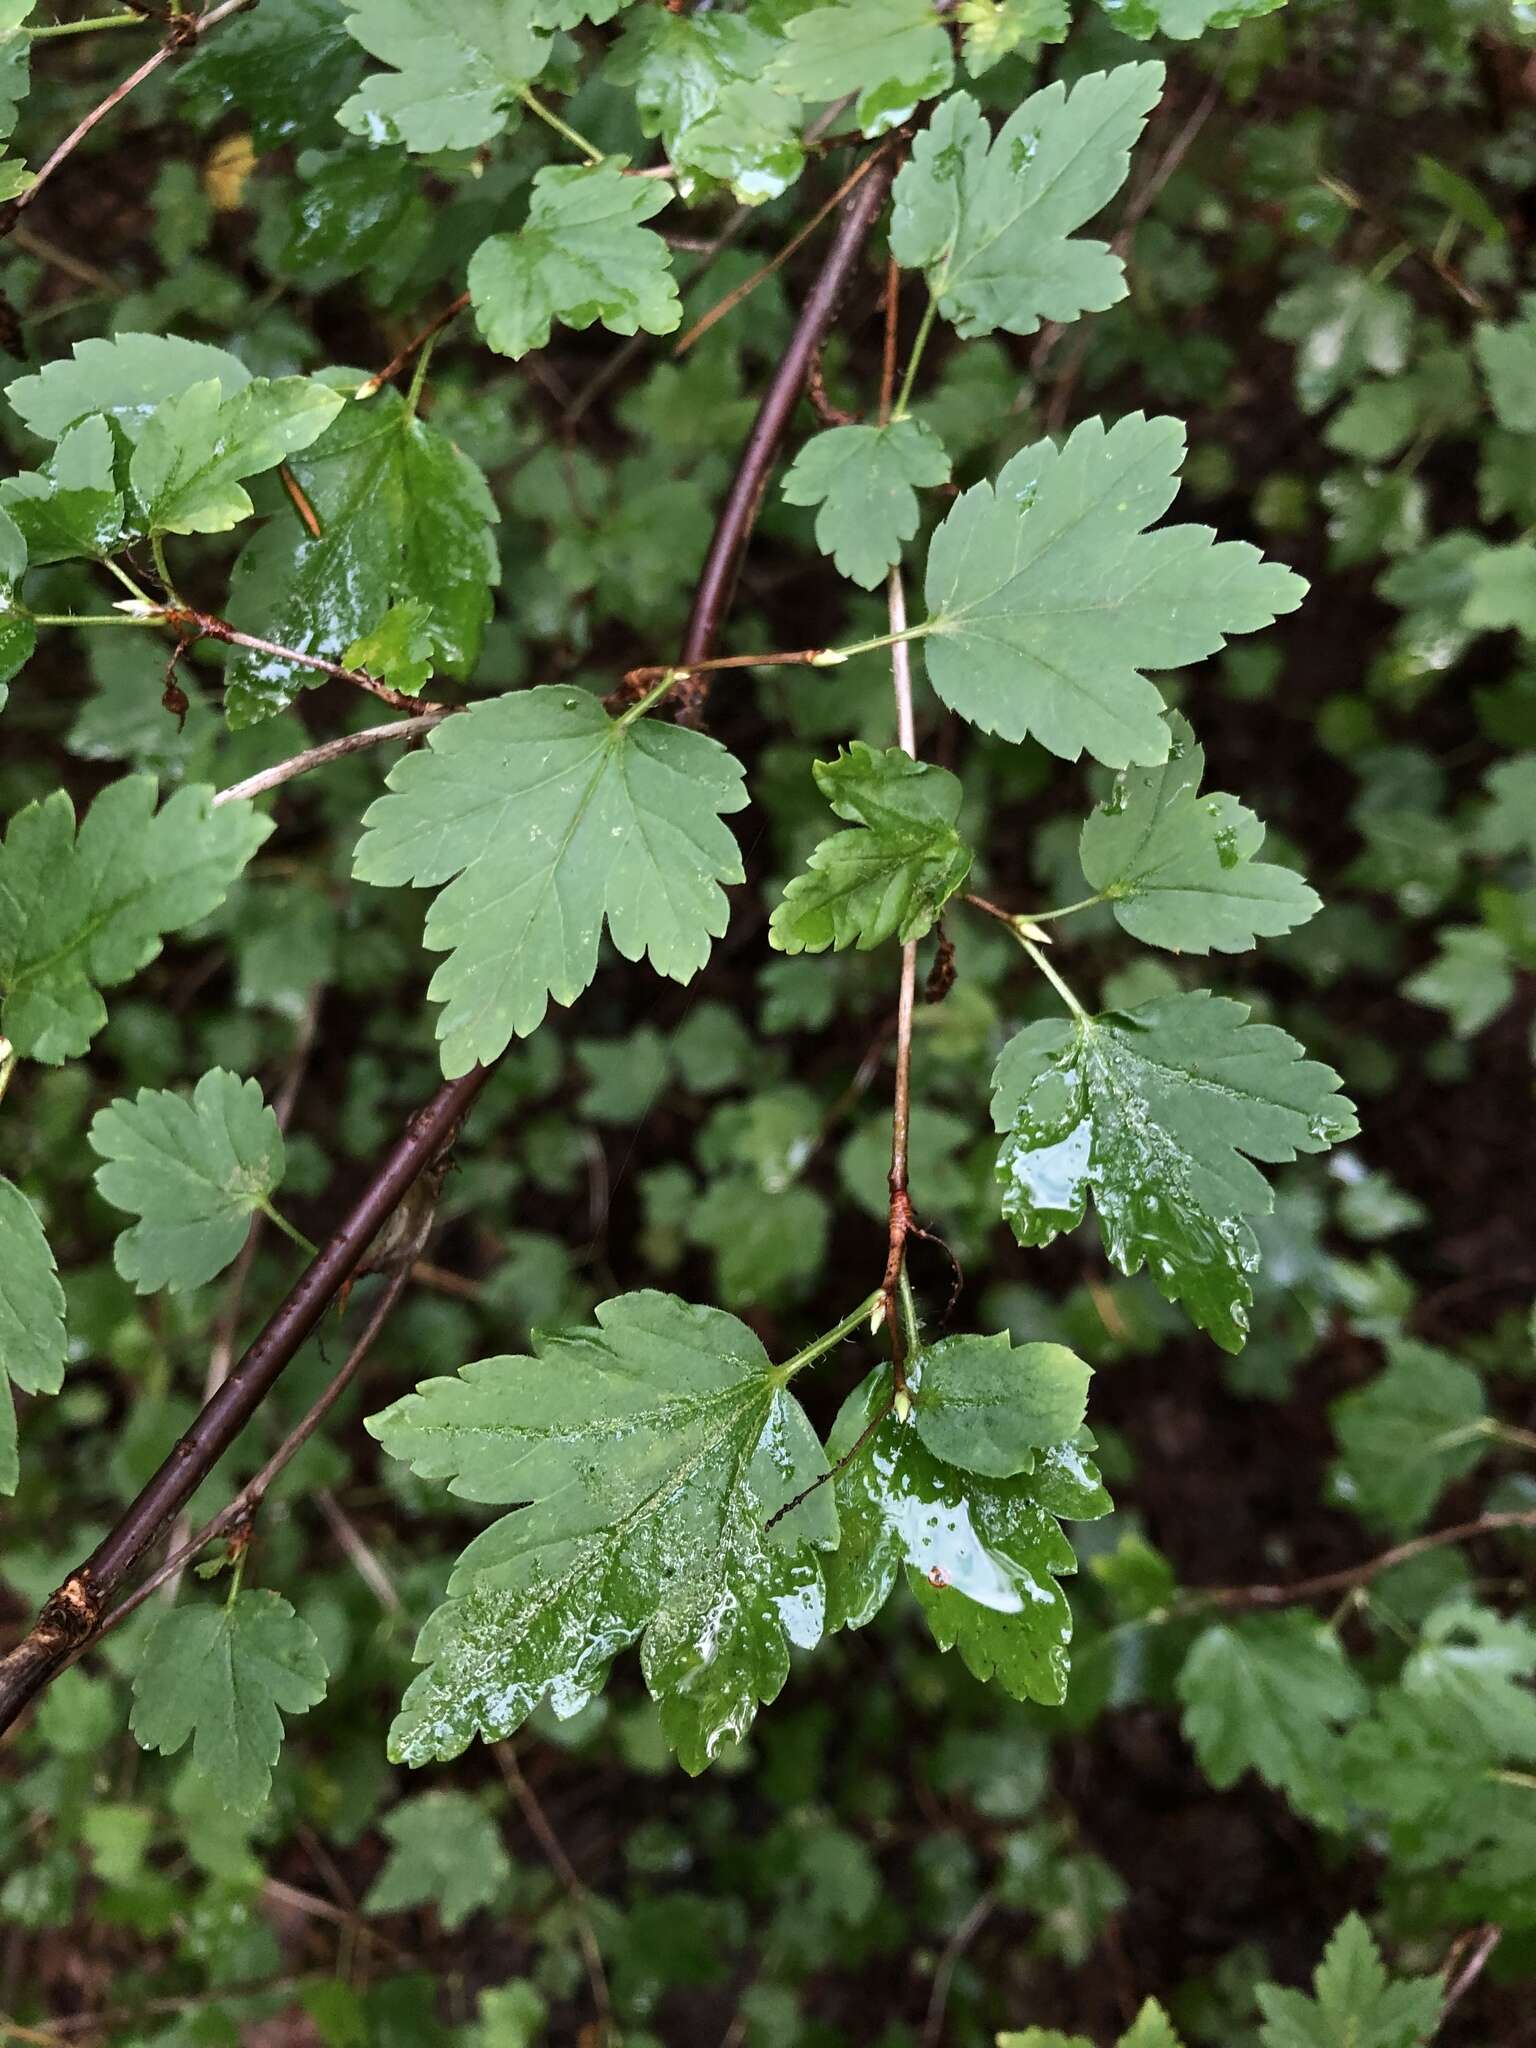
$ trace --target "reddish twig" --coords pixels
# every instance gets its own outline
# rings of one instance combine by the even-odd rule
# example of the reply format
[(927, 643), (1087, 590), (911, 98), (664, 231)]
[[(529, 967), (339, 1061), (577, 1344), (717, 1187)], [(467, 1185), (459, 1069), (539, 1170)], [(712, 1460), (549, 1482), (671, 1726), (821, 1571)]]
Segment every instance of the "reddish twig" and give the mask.
[(350, 668), (341, 663), (295, 650), (236, 629), (222, 618), (187, 607), (168, 606), (163, 615), (166, 625), (192, 639), (209, 638), (290, 662), (360, 688), (395, 709), (414, 714), (446, 715), (452, 707), (415, 698), (378, 680), (361, 670)]
[(452, 714), (446, 706), (386, 725), (374, 727), (328, 740), (285, 761), (277, 763), (217, 792), (213, 800), (214, 808), (241, 798), (252, 798), (339, 759), (388, 743), (410, 741), (426, 734)]
[[(708, 659), (729, 604), (747, 540), (767, 486), (770, 470), (804, 385), (808, 365), (824, 337), (840, 299), (885, 200), (894, 171), (894, 154), (877, 152), (865, 160), (866, 173), (847, 199), (836, 233), (755, 420), (720, 517), (698, 585), (683, 644), (681, 665), (691, 669)], [(702, 713), (705, 688), (695, 687), (679, 719), (696, 724)]]
[(1447, 1982), (1442, 2004), (1441, 2021), (1462, 1998), (1481, 1974), (1502, 1940), (1505, 1930), (1499, 1924), (1488, 1924), (1470, 1937), (1470, 1950), (1460, 1962), (1454, 1949), (1446, 1964)]
[(390, 361), (387, 365), (364, 382), (353, 395), (359, 400), (366, 400), (399, 375), (421, 348), (431, 341), (471, 303), (471, 293), (465, 291), (409, 341)]
[(164, 43), (88, 112), (45, 161), (25, 191), (0, 210), (0, 237), (10, 232), (23, 210), (33, 204), (44, 186), (105, 117), (166, 62), (192, 45), (202, 34), (226, 18), (255, 4), (255, 0), (225, 0), (201, 15), (179, 17)]
[(823, 426), (836, 427), (858, 424), (862, 416), (857, 412), (840, 407), (831, 398), (826, 387), (822, 353), (819, 348), (811, 359), (807, 374), (806, 395)]
[(1410, 1539), (1362, 1563), (1287, 1584), (1263, 1584), (1225, 1588), (1192, 1589), (1175, 1610), (1180, 1616), (1216, 1609), (1227, 1612), (1285, 1607), (1360, 1589), (1385, 1572), (1430, 1550), (1506, 1531), (1536, 1529), (1536, 1510), (1510, 1510), (1491, 1513), (1478, 1519)]

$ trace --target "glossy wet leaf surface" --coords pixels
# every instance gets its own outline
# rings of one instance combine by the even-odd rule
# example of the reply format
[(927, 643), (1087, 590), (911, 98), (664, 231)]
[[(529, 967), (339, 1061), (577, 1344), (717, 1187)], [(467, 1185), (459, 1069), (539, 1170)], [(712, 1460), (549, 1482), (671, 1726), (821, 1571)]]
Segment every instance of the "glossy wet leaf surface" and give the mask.
[(277, 466), (289, 455), (312, 445), (341, 409), (341, 395), (315, 380), (292, 377), (273, 380), (256, 378), (227, 398), (216, 379), (198, 383), (162, 402), (145, 423), (130, 461), (130, 480), (145, 531), (152, 533), (222, 533), (251, 515), (253, 504), (240, 481)]
[(26, 1196), (8, 1179), (0, 1175), (0, 1493), (14, 1493), (19, 1473), (17, 1430), (11, 1387), (32, 1393), (56, 1393), (62, 1384), (66, 1358), (65, 1299), (41, 1220)]
[(1001, 330), (1028, 336), (1045, 320), (1072, 321), (1085, 311), (1106, 309), (1125, 296), (1123, 263), (1103, 241), (1073, 237), (1115, 194), (1127, 174), (1131, 150), (1163, 89), (1163, 66), (1146, 62), (1088, 74), (1070, 88), (1056, 82), (1027, 98), (993, 136), (978, 104), (963, 91), (944, 100), (918, 139), (895, 184), (891, 251), (904, 267), (924, 270), (942, 315), (966, 338)]
[(755, 205), (780, 194), (798, 177), (805, 156), (799, 139), (800, 103), (797, 95), (779, 90), (763, 76), (779, 48), (778, 40), (745, 16), (711, 13), (636, 12), (604, 65), (607, 78), (632, 90), (644, 133), (661, 137), (669, 160), (682, 176), (693, 170), (728, 184), (741, 202)]
[(123, 776), (100, 793), (77, 831), (73, 807), (62, 789), (12, 817), (0, 853), (0, 1026), (21, 1054), (55, 1065), (84, 1052), (107, 1017), (99, 991), (127, 980), (158, 955), (162, 937), (209, 915), (270, 833), (272, 824), (243, 799), (214, 809), (211, 789), (197, 785), (178, 790), (157, 813), (153, 777)]
[(0, 501), (25, 538), (28, 560), (34, 567), (78, 556), (104, 556), (116, 546), (123, 528), (124, 501), (115, 481), (113, 440), (106, 419), (94, 415), (67, 429), (41, 471), (23, 473), (0, 482)]
[(1301, 602), (1303, 581), (1244, 542), (1217, 542), (1210, 528), (1186, 524), (1145, 531), (1173, 503), (1185, 441), (1180, 423), (1132, 413), (1107, 429), (1100, 420), (1084, 421), (1061, 446), (1042, 441), (1014, 456), (995, 480), (966, 490), (949, 513), (930, 546), (925, 586), (930, 626), (923, 643), (930, 679), (942, 700), (976, 726), (1016, 742), (1031, 734), (1052, 752), (1074, 761), (1084, 750), (1112, 767), (1159, 764), (1171, 745), (1160, 693), (1142, 671), (1177, 668), (1215, 652), (1230, 634), (1256, 631)]
[[(923, 1442), (913, 1417), (903, 1424), (890, 1407), (890, 1369), (882, 1365), (849, 1396), (828, 1439), (827, 1452), (834, 1464), (847, 1457), (835, 1483), (842, 1541), (826, 1564), (829, 1627), (863, 1627), (882, 1609), (903, 1573), (941, 1650), (957, 1648), (975, 1677), (995, 1680), (1014, 1697), (1055, 1705), (1065, 1696), (1072, 1613), (1057, 1579), (1076, 1570), (1074, 1554), (1056, 1519), (1095, 1519), (1110, 1511), (1110, 1503), (1084, 1450), (1069, 1441), (1040, 1451), (1029, 1476), (997, 1480), (944, 1463)], [(914, 1396), (922, 1406), (922, 1365), (914, 1359), (909, 1369)], [(854, 1457), (848, 1455), (873, 1422), (873, 1433)]]
[(1116, 919), (1133, 938), (1177, 952), (1235, 952), (1251, 949), (1257, 937), (1280, 935), (1307, 921), (1322, 906), (1316, 893), (1291, 869), (1257, 860), (1265, 828), (1248, 808), (1226, 793), (1199, 794), (1206, 759), (1186, 720), (1176, 713), (1168, 719), (1172, 739), (1168, 761), (1155, 768), (1123, 770), (1110, 793), (1084, 824), (1078, 855), (1089, 886), (1108, 895)]
[(772, 84), (809, 102), (830, 101), (851, 93), (857, 95), (855, 118), (868, 136), (882, 133), (902, 119), (917, 103), (947, 89), (953, 74), (953, 57), (946, 31), (925, 0), (834, 0), (834, 4), (808, 8), (785, 22), (786, 46), (769, 74)]
[(689, 1771), (698, 1771), (776, 1695), (788, 1672), (790, 1644), (808, 1647), (821, 1637), (825, 1602), (819, 1553), (838, 1540), (832, 1487), (821, 1484), (769, 1529), (768, 1522), (828, 1470), (820, 1442), (755, 1335), (730, 1315), (646, 1291), (601, 1304), (595, 1326), (537, 1338), (534, 1358), (491, 1358), (423, 1386), (368, 1423), (389, 1452), (471, 1499), (529, 1503), (481, 1533), (458, 1560), (445, 1604), (429, 1619), (416, 1648), (427, 1669), (411, 1685), (391, 1734), (391, 1755), (410, 1764), (457, 1756), (473, 1739), (506, 1736), (547, 1696), (559, 1716), (574, 1714), (603, 1683), (612, 1658), (635, 1643), (669, 1743)]
[(1008, 1478), (1034, 1471), (1037, 1453), (1073, 1439), (1084, 1424), (1090, 1369), (1064, 1345), (1038, 1342), (1014, 1346), (1008, 1334), (992, 1336), (952, 1336), (924, 1349), (921, 1360), (921, 1389), (914, 1406), (914, 1427), (928, 1450), (945, 1463), (994, 1478)]
[[(457, 677), (468, 674), (479, 655), (500, 563), (493, 533), (498, 512), (480, 469), (442, 431), (411, 413), (398, 392), (387, 388), (365, 403), (348, 404), (327, 431), (289, 466), (314, 525), (286, 500), (238, 558), (231, 583), (229, 616), (240, 629), (288, 648), (340, 662), (350, 644), (381, 626), (394, 603), (412, 601), (431, 608), (425, 624), (435, 666)], [(325, 677), (277, 656), (235, 648), (226, 669), (226, 702), (232, 726), (251, 724), (286, 707), (302, 688), (323, 685)]]
[(789, 954), (855, 947), (865, 951), (894, 937), (905, 943), (927, 935), (947, 900), (965, 883), (973, 857), (955, 829), (964, 792), (958, 779), (943, 768), (914, 760), (897, 747), (879, 751), (856, 740), (832, 762), (815, 762), (813, 770), (818, 785), (836, 813), (859, 829), (836, 833), (819, 844), (810, 856), (807, 872), (792, 879), (770, 922), (770, 944)]
[(546, 686), (486, 702), (436, 728), (427, 747), (396, 765), (384, 796), (367, 811), (353, 869), (358, 878), (382, 885), (446, 885), (427, 914), (426, 944), (451, 956), (435, 974), (429, 994), (446, 1004), (439, 1026), (445, 1072), (458, 1074), (537, 1028), (551, 999), (568, 1006), (592, 981), (603, 925), (626, 960), (647, 957), (656, 972), (686, 982), (703, 964), (727, 920), (722, 884), (743, 879), (736, 842), (721, 818), (745, 805), (742, 768), (717, 741), (656, 720), (616, 721), (584, 690)]
[(202, 1286), (230, 1264), (245, 1242), (251, 1217), (280, 1185), (284, 1170), (284, 1146), (275, 1113), (263, 1102), (260, 1084), (215, 1068), (201, 1076), (190, 1098), (165, 1090), (141, 1089), (135, 1099), (122, 1098), (98, 1112), (89, 1130), (90, 1145), (104, 1163), (95, 1170), (96, 1187), (107, 1202), (140, 1218), (117, 1237), (114, 1256), (118, 1271), (142, 1293)]
[(1022, 1245), (1043, 1245), (1082, 1220), (1091, 1194), (1107, 1255), (1127, 1274), (1147, 1269), (1164, 1298), (1176, 1301), (1226, 1350), (1238, 1351), (1246, 1337), (1258, 1248), (1249, 1219), (1271, 1208), (1272, 1190), (1254, 1162), (1277, 1163), (1324, 1150), (1355, 1133), (1356, 1121), (1333, 1070), (1304, 1058), (1301, 1045), (1274, 1026), (1249, 1023), (1247, 1006), (1200, 991), (1159, 999), (1127, 1012), (1029, 1026), (1005, 1047), (994, 1076), (993, 1121), (1004, 1134), (997, 1167), (1005, 1213)]
[(472, 148), (492, 140), (508, 123), (507, 109), (518, 89), (539, 75), (550, 55), (550, 40), (534, 26), (539, 11), (526, 0), (457, 0), (447, 9), (430, 0), (355, 0), (346, 25), (355, 42), (391, 69), (370, 76), (336, 114), (343, 127), (365, 137), (399, 141), (418, 152)]

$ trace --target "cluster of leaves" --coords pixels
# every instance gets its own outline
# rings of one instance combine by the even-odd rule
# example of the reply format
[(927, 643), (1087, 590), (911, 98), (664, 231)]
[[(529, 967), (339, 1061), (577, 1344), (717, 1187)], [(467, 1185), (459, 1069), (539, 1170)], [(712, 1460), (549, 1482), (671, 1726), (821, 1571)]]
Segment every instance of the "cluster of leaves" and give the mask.
[[(389, 1325), (400, 1398), (346, 1398), (199, 1582), (142, 1609), (46, 1696), (0, 1810), (42, 1853), (0, 1884), (0, 1913), (39, 1947), (86, 1911), (122, 1933), (113, 2004), (202, 1998), (155, 2042), (220, 2041), (296, 2007), (320, 2041), (534, 2042), (606, 1957), (613, 2038), (641, 2048), (734, 1970), (747, 2042), (871, 2038), (869, 1984), (975, 2043), (1023, 2013), (1064, 2019), (1001, 2038), (1051, 2048), (1115, 2031), (1070, 1985), (1130, 1898), (1048, 1754), (1142, 1708), (1230, 1800), (1286, 1801), (1354, 1889), (1319, 1885), (1305, 1953), (1363, 1896), (1411, 1968), (1394, 1982), (1359, 1917), (1339, 1925), (1308, 1998), (1238, 1943), (1165, 1971), (1120, 2048), (1430, 2039), (1455, 1934), (1495, 1920), (1517, 1965), (1536, 1935), (1536, 1629), (1455, 1545), (1365, 1572), (1329, 1626), (1305, 1599), (1210, 1599), (1208, 1582), (1315, 1555), (1304, 1525), (1225, 1552), (1154, 1481), (1167, 1448), (1114, 1369), (1166, 1353), (1175, 1414), (1237, 1402), (1248, 1439), (1330, 1405), (1332, 1463), (1306, 1502), (1348, 1517), (1351, 1558), (1481, 1512), (1506, 1581), (1527, 1564), (1529, 1334), (1515, 1318), (1438, 1348), (1424, 1227), (1455, 1205), (1401, 1147), (1381, 1166), (1395, 1092), (1470, 1084), (1472, 1038), (1526, 1047), (1521, 972), (1536, 965), (1533, 702), (1536, 330), (1513, 205), (1536, 179), (1527, 127), (1418, 163), (1409, 196), (1347, 185), (1343, 116), (1267, 116), (1266, 75), (1404, 52), (1384, 1), (1344, 29), (1310, 5), (861, 0), (678, 9), (590, 0), (265, 0), (212, 26), (120, 111), (160, 153), (103, 298), (67, 294), (80, 188), (68, 165), (37, 189), (8, 279), (35, 359), (8, 368), (0, 547), (0, 899), (0, 1381), (0, 1476), (17, 1501), (6, 1584), (36, 1602), (134, 1495), (294, 1269), (299, 1245), (432, 1083), (495, 1064), (440, 1201), (445, 1250)], [(670, 687), (609, 695), (625, 668), (672, 653), (718, 502), (809, 271), (757, 271), (882, 140), (901, 167), (819, 374), (863, 411), (789, 439), (728, 645), (820, 651), (717, 680), (708, 734), (672, 720)], [(430, 1976), (291, 1975), (259, 1905), (263, 1872), (314, 1822), (366, 1915), (421, 1915), (446, 1977), (487, 1924), (517, 1925), (515, 1976), (445, 2020)], [(914, 1028), (911, 1199), (967, 1271), (956, 1335), (915, 1240), (900, 1295), (882, 1296), (890, 1127), (877, 1097), (902, 946), (941, 964)], [(0, 5), (0, 115), (38, 165), (144, 18), (50, 46), (44, 9)], [(599, 1897), (524, 1862), (512, 1738), (558, 1770), (622, 1773), (629, 1806)], [(436, 722), (384, 778), (374, 748), (282, 782), (288, 756), (367, 722), (337, 669)], [(225, 1505), (331, 1376), (322, 1337), (191, 1505), (194, 1527)], [(1393, 109), (1463, 111), (1477, 88), (1469, 23), (1437, 12)], [(1390, 623), (1313, 687), (1308, 619), (1375, 593)], [(924, 759), (891, 742), (889, 643), (913, 649)], [(888, 251), (908, 355), (881, 392), (878, 288)], [(699, 279), (681, 267), (696, 226), (750, 237)], [(126, 1724), (146, 1757), (121, 1795), (98, 1762)], [(1287, 832), (1208, 780), (1199, 733)], [(1259, 412), (1294, 365), (1295, 433), (1274, 440)], [(922, 594), (909, 624), (869, 602), (895, 568)], [(1185, 494), (1287, 559), (1168, 513)], [(1335, 984), (1404, 1003), (1356, 1030)], [(1269, 292), (1267, 359), (1244, 300), (1255, 275)], [(816, 1996), (863, 1970), (860, 2016)], [(929, 1826), (902, 1847), (909, 1767)], [(682, 341), (629, 356), (587, 330)], [(712, 1786), (670, 1802), (672, 1758)], [(1086, 1425), (1091, 1366), (1115, 1421)]]

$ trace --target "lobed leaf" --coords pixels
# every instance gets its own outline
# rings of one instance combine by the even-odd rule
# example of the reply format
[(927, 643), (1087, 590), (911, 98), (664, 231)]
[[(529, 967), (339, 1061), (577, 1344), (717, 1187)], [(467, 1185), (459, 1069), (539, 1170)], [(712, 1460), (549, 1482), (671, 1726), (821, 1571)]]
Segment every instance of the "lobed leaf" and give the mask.
[(1070, 322), (1085, 311), (1105, 309), (1125, 297), (1124, 264), (1103, 241), (1071, 239), (1115, 194), (1127, 174), (1131, 151), (1162, 91), (1164, 67), (1143, 62), (1089, 74), (1068, 89), (1058, 81), (1031, 95), (1008, 119), (994, 140), (977, 102), (963, 92), (950, 95), (935, 112), (894, 184), (891, 253), (906, 268), (922, 269), (941, 313), (967, 338), (997, 331), (1033, 335), (1043, 320)]
[(816, 781), (837, 814), (861, 827), (823, 840), (810, 856), (809, 871), (792, 879), (770, 920), (769, 943), (789, 955), (855, 946), (865, 951), (895, 936), (904, 944), (924, 936), (970, 871), (972, 856), (954, 828), (964, 794), (957, 778), (937, 765), (916, 761), (898, 747), (879, 752), (856, 740), (833, 761), (812, 764)]
[(240, 1589), (222, 1605), (201, 1602), (164, 1612), (149, 1635), (134, 1685), (133, 1732), (142, 1747), (171, 1755), (193, 1740), (193, 1763), (225, 1805), (248, 1815), (264, 1804), (283, 1737), (283, 1714), (303, 1713), (326, 1695), (327, 1668), (313, 1632), (287, 1601), (270, 1591)]
[(492, 348), (515, 359), (548, 343), (554, 322), (581, 329), (599, 321), (612, 332), (667, 334), (680, 324), (681, 310), (666, 242), (642, 225), (668, 204), (672, 190), (663, 180), (623, 178), (626, 159), (610, 156), (594, 166), (550, 166), (536, 173), (528, 218), (518, 233), (493, 236), (479, 246), (469, 264), (468, 282), (481, 332)]
[(902, 419), (880, 426), (858, 425), (834, 427), (813, 437), (803, 446), (783, 480), (782, 489), (789, 504), (820, 506), (815, 523), (816, 543), (823, 553), (832, 555), (839, 572), (869, 590), (882, 581), (891, 565), (900, 560), (902, 546), (917, 530), (919, 513), (916, 489), (945, 483), (950, 475), (950, 460), (937, 436), (915, 419)]
[(345, 129), (373, 140), (396, 141), (417, 152), (475, 148), (493, 139), (507, 126), (507, 104), (542, 71), (550, 56), (550, 41), (537, 24), (539, 9), (528, 0), (457, 0), (446, 10), (434, 0), (357, 0), (345, 26), (354, 40), (392, 70), (370, 77), (339, 109), (336, 117)]
[(925, 1447), (943, 1463), (992, 1478), (1007, 1479), (1035, 1470), (1036, 1453), (1074, 1439), (1085, 1421), (1090, 1368), (1063, 1345), (1038, 1341), (1015, 1347), (1007, 1333), (987, 1337), (954, 1335), (924, 1349), (921, 1358), (921, 1389), (914, 1401), (913, 1423)]
[(0, 1175), (0, 1493), (14, 1494), (19, 1475), (17, 1431), (11, 1387), (30, 1393), (56, 1393), (62, 1385), (66, 1360), (65, 1299), (42, 1223), (28, 1198), (9, 1180)]
[(84, 1053), (107, 1017), (99, 991), (125, 982), (159, 954), (162, 936), (194, 923), (214, 910), (273, 827), (247, 800), (214, 807), (212, 789), (195, 784), (176, 791), (156, 813), (154, 778), (135, 774), (112, 783), (98, 795), (77, 833), (73, 805), (61, 789), (12, 817), (0, 855), (0, 1027), (20, 1054), (53, 1065)]
[(596, 697), (572, 687), (544, 686), (485, 702), (435, 728), (427, 747), (394, 767), (387, 794), (368, 809), (353, 868), (357, 878), (384, 886), (445, 884), (426, 918), (426, 944), (451, 955), (435, 974), (429, 993), (446, 1005), (438, 1027), (445, 1073), (459, 1074), (537, 1028), (551, 999), (569, 1006), (592, 981), (603, 923), (626, 960), (647, 956), (657, 972), (683, 982), (693, 978), (726, 925), (726, 901), (718, 884), (742, 880), (739, 853), (721, 817), (745, 805), (740, 764), (712, 739), (651, 719), (611, 720)]
[(1222, 1348), (1236, 1352), (1246, 1339), (1258, 1248), (1249, 1219), (1271, 1208), (1273, 1194), (1252, 1160), (1276, 1163), (1324, 1150), (1356, 1133), (1353, 1106), (1338, 1093), (1339, 1077), (1329, 1067), (1304, 1059), (1302, 1046), (1276, 1027), (1248, 1022), (1247, 1006), (1200, 991), (1158, 999), (1130, 1011), (1029, 1026), (1005, 1046), (994, 1075), (993, 1121), (1005, 1135), (997, 1163), (1005, 1213), (1022, 1245), (1042, 1245), (1082, 1221), (1091, 1193), (1107, 1254), (1127, 1274), (1146, 1266), (1163, 1297), (1180, 1302)]
[(98, 1112), (89, 1129), (90, 1146), (105, 1163), (95, 1170), (96, 1187), (105, 1200), (141, 1219), (118, 1236), (115, 1247), (116, 1269), (143, 1294), (167, 1288), (176, 1293), (208, 1282), (233, 1261), (246, 1240), (251, 1215), (265, 1207), (284, 1176), (284, 1145), (275, 1113), (264, 1103), (259, 1084), (217, 1067), (201, 1076), (190, 1099), (165, 1090), (141, 1089), (135, 1099), (120, 1099)]
[(927, 0), (832, 0), (832, 4), (811, 7), (790, 17), (784, 24), (785, 46), (769, 72), (769, 83), (806, 101), (826, 101), (857, 94), (855, 117), (866, 136), (876, 136), (901, 123), (920, 101), (945, 91), (953, 78), (953, 55), (945, 28)]
[(941, 699), (977, 726), (1017, 742), (1032, 735), (1052, 752), (1074, 761), (1085, 749), (1111, 767), (1162, 763), (1171, 746), (1160, 694), (1141, 670), (1177, 668), (1217, 651), (1231, 634), (1258, 630), (1299, 603), (1306, 585), (1241, 542), (1217, 543), (1210, 529), (1186, 524), (1145, 532), (1175, 497), (1185, 435), (1179, 422), (1134, 413), (1107, 429), (1098, 421), (1084, 422), (1060, 446), (1042, 440), (1012, 458), (994, 484), (978, 483), (959, 498), (934, 537), (927, 559), (925, 649), (930, 678)]
[(790, 1642), (809, 1648), (821, 1634), (825, 1596), (817, 1552), (837, 1543), (837, 1520), (822, 1447), (755, 1335), (730, 1315), (644, 1291), (600, 1304), (594, 1326), (535, 1338), (533, 1358), (492, 1358), (464, 1368), (457, 1378), (429, 1381), (368, 1423), (390, 1453), (470, 1499), (529, 1503), (477, 1536), (456, 1564), (447, 1599), (424, 1627), (415, 1654), (428, 1667), (411, 1685), (391, 1734), (391, 1757), (411, 1764), (457, 1756), (477, 1734), (490, 1741), (513, 1732), (546, 1696), (558, 1717), (574, 1714), (603, 1683), (612, 1658), (635, 1642), (668, 1739), (689, 1771), (699, 1772), (784, 1684)]
[(1123, 770), (1106, 801), (1084, 822), (1078, 854), (1088, 885), (1108, 897), (1116, 919), (1136, 940), (1178, 952), (1237, 952), (1251, 947), (1256, 937), (1285, 934), (1317, 913), (1321, 900), (1293, 870), (1254, 859), (1264, 840), (1264, 825), (1234, 797), (1221, 793), (1198, 795), (1206, 760), (1186, 720), (1174, 713), (1168, 721), (1171, 736), (1169, 760), (1156, 768)]

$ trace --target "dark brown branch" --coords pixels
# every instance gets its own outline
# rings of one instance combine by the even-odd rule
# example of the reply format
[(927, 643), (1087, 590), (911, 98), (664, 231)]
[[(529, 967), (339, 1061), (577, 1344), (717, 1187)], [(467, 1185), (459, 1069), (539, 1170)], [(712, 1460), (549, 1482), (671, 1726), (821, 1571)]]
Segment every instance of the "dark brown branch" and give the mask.
[(0, 1663), (0, 1733), (10, 1726), (24, 1708), (97, 1630), (126, 1577), (224, 1454), (363, 1261), (375, 1237), (420, 1175), (442, 1156), (489, 1073), (478, 1066), (459, 1079), (443, 1083), (384, 1158), (352, 1210), (169, 1455), (90, 1557), (74, 1570), (44, 1606), (28, 1635)]
[[(758, 511), (778, 449), (803, 390), (809, 366), (828, 329), (840, 299), (887, 196), (895, 165), (894, 149), (867, 159), (870, 169), (847, 199), (830, 247), (751, 430), (712, 540), (685, 632), (680, 665), (688, 668), (709, 658), (733, 592), (743, 552)], [(694, 685), (682, 718), (696, 723), (702, 712), (705, 690)]]
[(1286, 1607), (1357, 1590), (1392, 1568), (1434, 1549), (1510, 1530), (1536, 1530), (1536, 1510), (1510, 1510), (1488, 1514), (1478, 1519), (1415, 1537), (1361, 1563), (1287, 1584), (1263, 1584), (1226, 1588), (1191, 1589), (1172, 1611), (1181, 1618), (1213, 1610), (1228, 1612)]
[(588, 1905), (588, 1889), (577, 1872), (535, 1792), (523, 1772), (510, 1741), (495, 1744), (493, 1754), (507, 1786), (569, 1900), (595, 2011), (597, 2048), (609, 2048), (614, 2038), (611, 1999), (602, 1955)]

